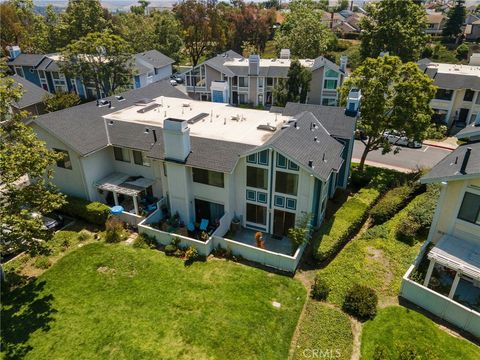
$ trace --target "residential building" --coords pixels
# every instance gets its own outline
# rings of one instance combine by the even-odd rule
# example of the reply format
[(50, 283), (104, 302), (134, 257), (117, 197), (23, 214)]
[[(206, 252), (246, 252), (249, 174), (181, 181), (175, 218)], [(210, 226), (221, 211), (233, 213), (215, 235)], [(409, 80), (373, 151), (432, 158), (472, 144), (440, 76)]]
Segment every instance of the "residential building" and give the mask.
[(471, 64), (467, 65), (448, 64), (431, 62), (429, 59), (423, 59), (418, 64), (421, 69), (434, 80), (434, 84), (438, 87), (435, 97), (430, 104), (435, 113), (433, 120), (446, 125), (454, 132), (475, 121), (480, 115), (480, 66)]
[[(92, 102), (41, 116), (32, 125), (39, 138), (45, 141), (48, 147), (66, 155), (64, 161), (58, 163), (53, 180), (62, 192), (94, 201), (123, 206), (127, 220), (138, 224), (149, 211), (150, 204), (145, 204), (145, 198), (163, 199), (170, 214), (177, 214), (184, 224), (206, 223), (218, 226), (224, 236), (233, 219), (237, 219), (244, 233), (259, 231), (277, 238), (267, 243), (267, 250), (290, 254), (291, 244), (287, 239), (282, 239), (302, 216), (312, 213), (312, 222), (316, 227), (322, 223), (328, 198), (333, 196), (337, 188), (345, 188), (349, 172), (356, 118), (345, 115), (344, 109), (317, 105), (288, 104), (284, 109), (274, 108), (270, 111), (238, 108), (224, 103), (209, 103), (190, 99), (167, 82), (162, 81), (106, 99), (97, 106)], [(255, 239), (253, 235), (242, 239), (248, 241)], [(160, 236), (153, 229), (152, 236)], [(151, 215), (145, 221), (152, 221)]]
[(441, 35), (442, 33), (447, 20), (447, 16), (443, 13), (441, 12), (431, 11), (427, 11), (427, 27), (425, 31), (428, 34), (437, 35)]
[(12, 78), (17, 86), (21, 86), (23, 93), (22, 97), (17, 101), (12, 104), (12, 110), (15, 112), (24, 111), (28, 111), (32, 115), (39, 115), (45, 113), (45, 108), (43, 102), (46, 97), (50, 94), (42, 88), (27, 80), (17, 75), (14, 75), (9, 78)]
[[(204, 101), (222, 102), (236, 105), (245, 104), (256, 106), (270, 106), (274, 104), (274, 89), (281, 79), (287, 79), (288, 72), (291, 62), (289, 49), (283, 49), (279, 59), (262, 59), (257, 55), (252, 55), (248, 58), (244, 58), (233, 51), (228, 51), (202, 63), (184, 73), (187, 92), (192, 98)], [(315, 59), (301, 59), (300, 63), (312, 72), (312, 77), (307, 102), (311, 104), (318, 104), (335, 106), (338, 102), (338, 89), (341, 85), (346, 73), (347, 58), (343, 56), (341, 67), (323, 57), (319, 57)]]
[[(475, 124), (468, 126), (458, 133), (458, 137), (467, 141), (433, 167), (420, 181), (426, 184), (436, 183), (441, 184), (441, 191), (427, 240), (419, 256), (404, 277), (400, 294), (405, 298), (478, 337), (480, 337), (480, 121)], [(412, 277), (413, 273), (423, 273), (423, 275)]]
[[(97, 97), (96, 90), (94, 84), (85, 83), (81, 78), (70, 78), (63, 74), (60, 67), (61, 57), (59, 53), (49, 54), (23, 54), (18, 46), (8, 47), (10, 58), (8, 64), (13, 71), (19, 76), (24, 78), (51, 93), (62, 92), (75, 92), (83, 99), (93, 99)], [(153, 82), (169, 77), (172, 73), (172, 65), (175, 61), (156, 50), (152, 50), (145, 52), (133, 55), (131, 60), (135, 74), (132, 79), (132, 88), (141, 88)]]
[(469, 41), (476, 41), (480, 39), (480, 15), (476, 14), (468, 14), (465, 21), (464, 35), (466, 40)]

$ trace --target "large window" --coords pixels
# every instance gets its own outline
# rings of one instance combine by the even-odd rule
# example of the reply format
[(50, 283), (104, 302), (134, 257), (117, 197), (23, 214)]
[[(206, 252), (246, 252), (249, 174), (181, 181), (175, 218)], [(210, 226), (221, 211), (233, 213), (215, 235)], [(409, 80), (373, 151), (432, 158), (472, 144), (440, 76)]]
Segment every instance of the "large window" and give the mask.
[(150, 163), (143, 152), (139, 151), (133, 150), (133, 156), (134, 162), (135, 164), (149, 167), (150, 165)]
[(58, 154), (60, 154), (64, 156), (56, 162), (57, 167), (68, 169), (72, 169), (71, 161), (67, 150), (55, 149), (56, 148), (52, 149)]
[(266, 217), (267, 211), (266, 207), (253, 204), (247, 203), (246, 210), (246, 218), (247, 222), (255, 223), (259, 224), (266, 225)]
[(322, 105), (327, 106), (335, 106), (337, 105), (337, 101), (336, 98), (322, 98)]
[(327, 69), (325, 72), (325, 77), (332, 78), (336, 78), (338, 77), (338, 73), (335, 71), (331, 69)]
[(336, 90), (337, 86), (337, 80), (327, 79), (325, 79), (324, 82), (324, 89), (335, 90)]
[(247, 186), (257, 188), (264, 189), (266, 190), (268, 186), (268, 173), (267, 169), (264, 169), (256, 167), (247, 166)]
[(473, 99), (474, 95), (474, 91), (470, 89), (466, 89), (463, 100), (466, 101), (471, 102)]
[(296, 174), (289, 173), (278, 171), (276, 173), (275, 192), (297, 196), (298, 179), (298, 175)]
[(238, 79), (239, 85), (237, 86), (242, 87), (248, 87), (248, 77), (239, 77)]
[(193, 174), (193, 180), (194, 182), (223, 188), (224, 186), (224, 174), (220, 172), (213, 171), (202, 169), (196, 168), (192, 168)]
[(205, 65), (201, 65), (196, 67), (186, 74), (186, 84), (187, 86), (198, 87), (205, 87), (206, 83), (205, 82)]
[(450, 101), (452, 98), (453, 94), (453, 90), (443, 89), (442, 90), (441, 88), (437, 90), (435, 97), (435, 99), (442, 100), (446, 100)]
[(113, 147), (115, 160), (125, 162), (130, 162), (130, 158), (128, 149), (117, 147)]
[(458, 216), (459, 219), (472, 223), (480, 225), (480, 195), (468, 192), (466, 192), (463, 199)]

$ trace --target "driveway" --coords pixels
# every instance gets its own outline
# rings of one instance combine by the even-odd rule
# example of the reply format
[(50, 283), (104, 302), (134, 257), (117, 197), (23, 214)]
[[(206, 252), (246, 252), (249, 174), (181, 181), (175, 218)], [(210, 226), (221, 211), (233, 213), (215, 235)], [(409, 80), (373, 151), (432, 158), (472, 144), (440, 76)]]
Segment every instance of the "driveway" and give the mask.
[[(418, 149), (413, 149), (405, 147), (398, 147), (402, 150), (397, 154), (391, 153), (383, 155), (380, 150), (370, 152), (367, 156), (366, 163), (375, 166), (390, 168), (402, 171), (416, 170), (418, 168), (431, 168), (451, 152), (451, 150), (425, 145)], [(354, 146), (352, 160), (359, 163), (364, 147), (363, 142), (356, 140)]]

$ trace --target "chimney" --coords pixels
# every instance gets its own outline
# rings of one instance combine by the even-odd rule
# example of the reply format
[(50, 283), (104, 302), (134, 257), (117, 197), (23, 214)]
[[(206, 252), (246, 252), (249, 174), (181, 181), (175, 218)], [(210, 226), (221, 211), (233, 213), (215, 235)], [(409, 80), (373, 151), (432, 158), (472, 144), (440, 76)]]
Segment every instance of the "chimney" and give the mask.
[(190, 137), (188, 124), (186, 120), (168, 118), (164, 120), (163, 129), (163, 136), (165, 156), (166, 160), (171, 160), (184, 163), (191, 151)]
[(469, 159), (471, 152), (471, 147), (468, 147), (466, 150), (461, 166), (460, 172), (461, 174), (465, 174), (465, 172)]
[(345, 115), (353, 117), (357, 116), (360, 107), (361, 97), (362, 97), (360, 89), (352, 88), (349, 92), (347, 100), (347, 105), (345, 111)]
[(290, 59), (291, 54), (290, 49), (281, 49), (280, 54), (280, 59)]
[(7, 46), (6, 49), (8, 52), (10, 60), (13, 60), (21, 54), (21, 49), (19, 46), (13, 45), (15, 46)]
[(253, 54), (249, 56), (249, 75), (253, 75), (258, 76), (259, 74), (259, 70), (260, 56), (255, 54)]
[(344, 55), (343, 54), (340, 58), (340, 64), (339, 66), (341, 70), (345, 73), (346, 73), (348, 58), (348, 56)]

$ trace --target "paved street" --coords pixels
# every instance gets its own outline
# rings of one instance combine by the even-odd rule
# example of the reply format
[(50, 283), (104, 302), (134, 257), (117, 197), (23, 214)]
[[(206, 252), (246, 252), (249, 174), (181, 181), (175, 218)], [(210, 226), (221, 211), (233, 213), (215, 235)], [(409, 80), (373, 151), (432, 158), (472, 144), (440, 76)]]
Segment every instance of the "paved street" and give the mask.
[[(413, 170), (419, 168), (430, 168), (452, 151), (450, 150), (425, 145), (419, 149), (412, 149), (404, 147), (400, 147), (401, 151), (397, 154), (390, 153), (385, 155), (381, 155), (381, 150), (370, 152), (367, 157), (367, 163), (377, 166), (382, 166), (406, 171), (407, 170)], [(356, 140), (354, 146), (353, 155), (352, 157), (354, 162), (359, 162), (365, 145), (358, 140)]]

